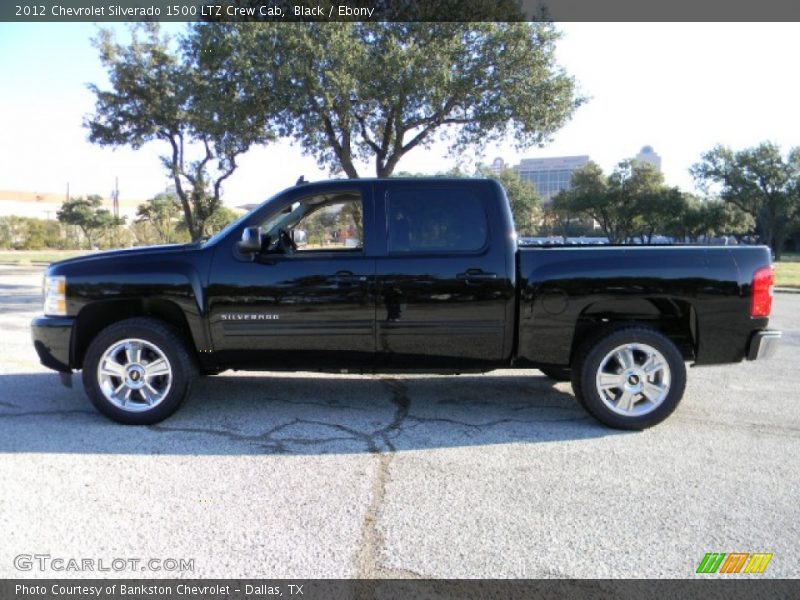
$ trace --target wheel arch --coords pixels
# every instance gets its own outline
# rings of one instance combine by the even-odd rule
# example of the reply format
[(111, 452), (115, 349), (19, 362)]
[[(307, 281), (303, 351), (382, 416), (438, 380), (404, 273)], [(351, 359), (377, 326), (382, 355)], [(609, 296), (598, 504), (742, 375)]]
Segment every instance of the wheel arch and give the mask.
[(597, 339), (623, 327), (636, 326), (647, 327), (660, 332), (670, 339), (677, 346), (685, 361), (692, 361), (696, 358), (698, 338), (697, 314), (692, 304), (685, 300), (673, 298), (633, 298), (629, 299), (616, 298), (596, 302), (586, 306), (577, 319), (570, 352), (570, 365), (583, 345), (592, 343)]
[(149, 317), (157, 319), (170, 325), (178, 331), (187, 349), (196, 360), (199, 358), (198, 343), (202, 343), (193, 332), (183, 310), (174, 302), (161, 298), (142, 298), (140, 299), (118, 299), (93, 302), (83, 307), (77, 316), (73, 331), (71, 349), (71, 366), (75, 369), (82, 368), (87, 349), (98, 333), (112, 324), (135, 317)]

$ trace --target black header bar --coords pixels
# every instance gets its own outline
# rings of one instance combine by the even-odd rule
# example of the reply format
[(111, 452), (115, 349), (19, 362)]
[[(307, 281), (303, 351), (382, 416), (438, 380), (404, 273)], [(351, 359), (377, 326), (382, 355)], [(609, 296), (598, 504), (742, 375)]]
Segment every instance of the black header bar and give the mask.
[(450, 22), (551, 20), (557, 22), (653, 22), (685, 22), (800, 21), (800, 2), (788, 0), (615, 0), (321, 0), (317, 2), (312, 0), (1, 0), (0, 5), (0, 22), (189, 22), (210, 21), (233, 22), (280, 22), (303, 21), (337, 22), (354, 21), (446, 21)]
[(361, 599), (400, 600), (433, 599), (484, 600), (494, 599), (515, 600), (567, 598), (571, 600), (605, 599), (624, 600), (662, 600), (666, 598), (679, 598), (683, 600), (736, 600), (794, 598), (800, 597), (800, 580), (738, 579), (711, 576), (702, 579), (688, 580), (478, 580), (373, 580), (331, 580), (275, 579), (247, 580), (157, 579), (153, 580), (99, 579), (37, 579), (0, 580), (0, 598), (7, 600), (187, 600), (266, 600), (276, 597), (285, 600), (338, 600)]

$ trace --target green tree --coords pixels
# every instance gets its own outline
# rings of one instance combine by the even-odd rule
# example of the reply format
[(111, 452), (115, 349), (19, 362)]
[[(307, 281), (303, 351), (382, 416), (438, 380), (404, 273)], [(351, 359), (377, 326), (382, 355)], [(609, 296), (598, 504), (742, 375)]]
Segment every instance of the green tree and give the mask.
[(688, 240), (695, 243), (715, 236), (732, 235), (738, 238), (742, 236), (753, 232), (754, 222), (752, 218), (733, 205), (718, 199), (702, 199), (685, 193), (684, 197), (685, 203), (680, 214), (668, 222), (667, 233), (681, 240)]
[(573, 172), (571, 179), (571, 186), (569, 190), (563, 191), (558, 195), (557, 208), (563, 213), (569, 213), (578, 214), (589, 218), (599, 223), (603, 231), (612, 243), (616, 243), (625, 239), (622, 227), (618, 222), (625, 214), (615, 202), (615, 198), (610, 192), (607, 179), (601, 168), (595, 163), (589, 162), (586, 166)]
[(453, 153), (511, 137), (520, 145), (544, 144), (571, 116), (584, 99), (577, 97), (574, 82), (555, 61), (555, 45), (560, 35), (551, 23), (510, 23), (353, 22), (347, 23), (290, 23), (274, 26), (198, 24), (193, 27), (190, 44), (197, 56), (218, 55), (219, 79), (239, 83), (251, 106), (262, 107), (260, 123), (266, 106), (280, 107), (281, 131), (293, 135), (306, 152), (335, 172), (342, 171), (350, 178), (358, 177), (357, 161), (371, 161), (377, 177), (391, 176), (403, 156), (415, 148), (428, 146), (438, 137), (449, 135)]
[(518, 234), (525, 236), (534, 235), (541, 216), (540, 207), (542, 200), (533, 184), (520, 178), (517, 172), (511, 169), (505, 169), (497, 175), (483, 166), (478, 172), (482, 175), (496, 180), (505, 188)]
[(780, 259), (783, 245), (793, 225), (800, 217), (800, 148), (792, 148), (785, 160), (778, 145), (766, 142), (757, 146), (738, 151), (722, 146), (717, 146), (702, 155), (701, 160), (691, 168), (691, 173), (704, 189), (708, 190), (710, 186), (717, 186), (721, 198), (755, 219), (762, 239), (772, 250), (776, 258)]
[(27, 236), (28, 227), (27, 220), (23, 217), (11, 215), (10, 216), (0, 217), (0, 247), (7, 248), (20, 249)]
[(650, 244), (654, 235), (659, 234), (665, 235), (675, 227), (674, 223), (681, 220), (685, 213), (688, 200), (678, 188), (662, 186), (647, 190), (639, 195), (635, 208), (634, 229), (642, 244)]
[[(224, 48), (198, 53), (193, 39), (183, 39), (183, 55), (173, 50), (169, 36), (162, 35), (156, 23), (146, 23), (133, 28), (129, 45), (118, 44), (109, 30), (102, 30), (95, 41), (103, 65), (108, 71), (112, 89), (102, 91), (96, 84), (88, 87), (96, 96), (96, 113), (85, 121), (92, 142), (111, 147), (128, 146), (137, 149), (151, 141), (161, 141), (168, 150), (160, 159), (173, 182), (184, 213), (184, 218), (192, 239), (199, 239), (207, 229), (206, 222), (221, 205), (222, 184), (237, 168), (236, 158), (254, 145), (267, 142), (275, 138), (264, 118), (264, 105), (255, 106), (250, 96), (243, 94), (236, 80), (223, 76)], [(264, 103), (270, 95), (266, 89), (256, 101)]]
[[(128, 229), (131, 237), (132, 245), (141, 246), (147, 246), (162, 243), (162, 239), (150, 221), (138, 219), (131, 223)], [(188, 231), (182, 224), (179, 227), (188, 239)]]
[[(665, 187), (662, 174), (651, 165), (627, 160), (619, 163), (613, 172), (606, 177), (598, 165), (591, 162), (573, 173), (570, 190), (563, 195), (560, 201), (562, 208), (584, 215), (598, 222), (603, 232), (611, 243), (627, 243), (634, 235), (640, 235), (644, 239), (650, 239), (658, 226), (658, 215), (662, 216), (679, 201), (679, 191)], [(666, 207), (657, 206), (659, 202), (668, 202)]]
[(568, 190), (562, 190), (543, 207), (542, 224), (538, 232), (543, 235), (553, 235), (560, 236), (565, 243), (570, 236), (594, 235), (593, 219), (583, 216), (572, 206), (572, 196)]
[(39, 250), (45, 248), (62, 248), (66, 246), (61, 234), (61, 225), (56, 221), (44, 220), (30, 217), (8, 216), (0, 218), (0, 248), (12, 248), (20, 250)]
[(27, 235), (20, 249), (27, 250), (40, 250), (47, 247), (47, 233), (44, 222), (42, 219), (28, 218), (27, 220)]
[(239, 217), (239, 213), (224, 206), (219, 206), (215, 212), (207, 219), (205, 223), (204, 236), (211, 236), (220, 231)]
[(177, 226), (182, 216), (182, 209), (180, 201), (173, 193), (160, 193), (137, 207), (137, 221), (142, 221), (150, 223), (156, 232), (159, 242), (167, 244), (173, 243), (177, 238)]
[(65, 249), (67, 246), (66, 241), (63, 236), (63, 230), (62, 226), (58, 221), (50, 220), (44, 220), (42, 223), (44, 243), (45, 247), (56, 249)]
[(124, 224), (125, 218), (117, 219), (106, 209), (102, 208), (102, 198), (98, 195), (90, 195), (85, 198), (81, 197), (67, 200), (63, 203), (61, 208), (57, 213), (57, 218), (59, 222), (69, 225), (75, 225), (81, 230), (88, 243), (90, 248), (95, 248), (103, 235), (111, 228)]

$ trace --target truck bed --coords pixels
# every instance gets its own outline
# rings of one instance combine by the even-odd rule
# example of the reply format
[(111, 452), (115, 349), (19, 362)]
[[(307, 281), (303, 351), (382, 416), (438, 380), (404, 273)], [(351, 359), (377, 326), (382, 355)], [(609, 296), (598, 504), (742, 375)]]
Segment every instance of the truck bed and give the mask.
[[(698, 364), (712, 364), (742, 361), (752, 332), (766, 327), (767, 319), (749, 317), (749, 291), (754, 271), (770, 262), (769, 249), (761, 246), (574, 246), (520, 247), (517, 254), (517, 269), (520, 298), (518, 360), (549, 364), (569, 364), (575, 336), (580, 336), (582, 326), (608, 320), (655, 321), (682, 332), (684, 356)], [(698, 334), (698, 322), (702, 322), (702, 335)]]

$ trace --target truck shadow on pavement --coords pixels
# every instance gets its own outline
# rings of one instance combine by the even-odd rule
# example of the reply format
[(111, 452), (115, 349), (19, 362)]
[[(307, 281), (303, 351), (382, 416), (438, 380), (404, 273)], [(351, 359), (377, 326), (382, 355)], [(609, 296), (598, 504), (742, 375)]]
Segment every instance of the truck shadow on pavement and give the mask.
[(544, 376), (491, 374), (472, 376), (326, 376), (299, 374), (220, 375), (197, 380), (192, 397), (170, 418), (154, 426), (134, 427), (115, 424), (98, 413), (87, 399), (77, 376), (73, 389), (62, 388), (53, 374), (0, 374), (0, 453), (16, 452), (199, 455), (375, 453), (379, 452), (584, 439), (621, 434), (596, 423), (577, 403), (567, 383), (557, 384)]

